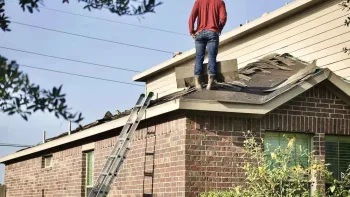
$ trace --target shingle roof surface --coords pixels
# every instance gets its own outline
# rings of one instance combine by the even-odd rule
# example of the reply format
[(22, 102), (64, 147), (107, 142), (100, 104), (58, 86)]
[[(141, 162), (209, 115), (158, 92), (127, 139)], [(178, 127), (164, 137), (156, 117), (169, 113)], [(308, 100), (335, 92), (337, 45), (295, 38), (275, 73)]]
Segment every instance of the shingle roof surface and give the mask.
[[(157, 105), (176, 99), (184, 99), (207, 100), (226, 102), (232, 102), (246, 104), (262, 104), (281, 94), (306, 79), (318, 73), (321, 69), (314, 67), (303, 72), (310, 64), (301, 60), (295, 58), (288, 54), (271, 54), (257, 61), (247, 65), (246, 67), (239, 69), (239, 79), (236, 81), (220, 83), (216, 83), (214, 86), (214, 91), (198, 91), (192, 87), (188, 87), (188, 89), (165, 96), (156, 100), (152, 101), (150, 107)], [(130, 110), (123, 111), (114, 115), (107, 111), (104, 117), (92, 123), (77, 128), (70, 133), (74, 133), (123, 117), (129, 115)], [(293, 78), (293, 76), (296, 79), (275, 90), (269, 90), (272, 88), (276, 87)], [(68, 135), (68, 132), (46, 140), (51, 141)]]

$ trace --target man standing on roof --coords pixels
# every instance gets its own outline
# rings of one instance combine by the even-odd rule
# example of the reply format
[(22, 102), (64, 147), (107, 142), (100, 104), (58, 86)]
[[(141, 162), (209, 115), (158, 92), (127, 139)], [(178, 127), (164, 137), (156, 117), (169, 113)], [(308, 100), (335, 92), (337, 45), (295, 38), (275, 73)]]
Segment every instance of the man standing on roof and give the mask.
[[(190, 33), (195, 40), (196, 53), (194, 74), (195, 78), (196, 89), (202, 90), (202, 86), (200, 81), (200, 77), (202, 70), (205, 54), (206, 46), (208, 49), (208, 60), (209, 58), (208, 67), (208, 82), (207, 89), (210, 90), (216, 73), (216, 58), (218, 53), (219, 41), (219, 37), (226, 23), (227, 19), (227, 14), (225, 4), (223, 0), (196, 0), (189, 19), (189, 29)], [(194, 29), (194, 23), (197, 18), (197, 30)]]

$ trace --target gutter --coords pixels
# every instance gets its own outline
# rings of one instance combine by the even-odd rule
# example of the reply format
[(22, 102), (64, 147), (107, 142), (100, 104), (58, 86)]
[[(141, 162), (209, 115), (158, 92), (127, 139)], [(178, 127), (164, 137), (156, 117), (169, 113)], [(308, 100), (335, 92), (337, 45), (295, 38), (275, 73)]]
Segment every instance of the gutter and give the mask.
[[(79, 140), (93, 136), (109, 131), (113, 129), (119, 128), (124, 126), (129, 116), (126, 116), (121, 118), (107, 122), (79, 132), (69, 135), (32, 147), (0, 158), (0, 163), (4, 163), (11, 160), (15, 159), (32, 154), (62, 145), (70, 143)], [(146, 110), (145, 114), (142, 120), (150, 119), (150, 118), (179, 109), (179, 100), (174, 100), (169, 102), (158, 105), (150, 108)]]

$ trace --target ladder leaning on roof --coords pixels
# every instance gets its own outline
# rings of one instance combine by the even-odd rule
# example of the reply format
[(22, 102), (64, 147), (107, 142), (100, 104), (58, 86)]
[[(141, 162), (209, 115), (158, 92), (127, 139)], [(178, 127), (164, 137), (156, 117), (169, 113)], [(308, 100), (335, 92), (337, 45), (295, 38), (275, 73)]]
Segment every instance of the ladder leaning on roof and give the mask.
[(94, 185), (88, 197), (102, 197), (107, 196), (112, 184), (116, 178), (121, 166), (125, 159), (130, 148), (130, 139), (133, 133), (137, 128), (141, 119), (150, 103), (153, 93), (151, 92), (145, 98), (145, 94), (141, 94), (136, 104), (132, 110), (129, 116), (127, 121), (118, 137), (115, 145), (111, 153), (107, 158), (107, 160), (99, 175), (99, 176)]

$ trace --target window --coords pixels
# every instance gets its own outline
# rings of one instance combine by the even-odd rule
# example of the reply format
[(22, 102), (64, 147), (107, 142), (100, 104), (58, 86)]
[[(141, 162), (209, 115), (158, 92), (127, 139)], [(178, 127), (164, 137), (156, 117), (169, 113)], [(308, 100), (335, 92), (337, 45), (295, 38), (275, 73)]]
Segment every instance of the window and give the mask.
[(310, 135), (306, 134), (281, 133), (273, 132), (266, 132), (265, 135), (264, 142), (265, 150), (267, 150), (267, 157), (270, 158), (270, 152), (272, 152), (277, 148), (279, 147), (284, 148), (286, 147), (288, 143), (288, 139), (296, 138), (295, 139), (295, 141), (293, 149), (294, 149), (293, 154), (295, 154), (295, 158), (298, 158), (298, 160), (296, 159), (290, 163), (290, 166), (294, 166), (297, 164), (299, 164), (303, 166), (308, 166), (308, 156), (306, 155), (301, 155), (300, 148), (298, 147), (301, 147), (303, 151), (305, 150), (309, 152), (311, 147), (311, 140)]
[(90, 192), (93, 187), (93, 181), (94, 163), (94, 151), (90, 151), (85, 153), (86, 161), (86, 168), (85, 191), (85, 196), (88, 196)]
[(44, 168), (48, 168), (53, 166), (53, 156), (51, 155), (47, 155), (49, 156), (44, 156), (42, 159), (42, 167)]
[(326, 163), (331, 165), (328, 166), (328, 170), (333, 173), (333, 177), (339, 180), (341, 179), (341, 172), (346, 172), (347, 169), (350, 164), (350, 139), (349, 137), (341, 136), (326, 136), (325, 141)]

